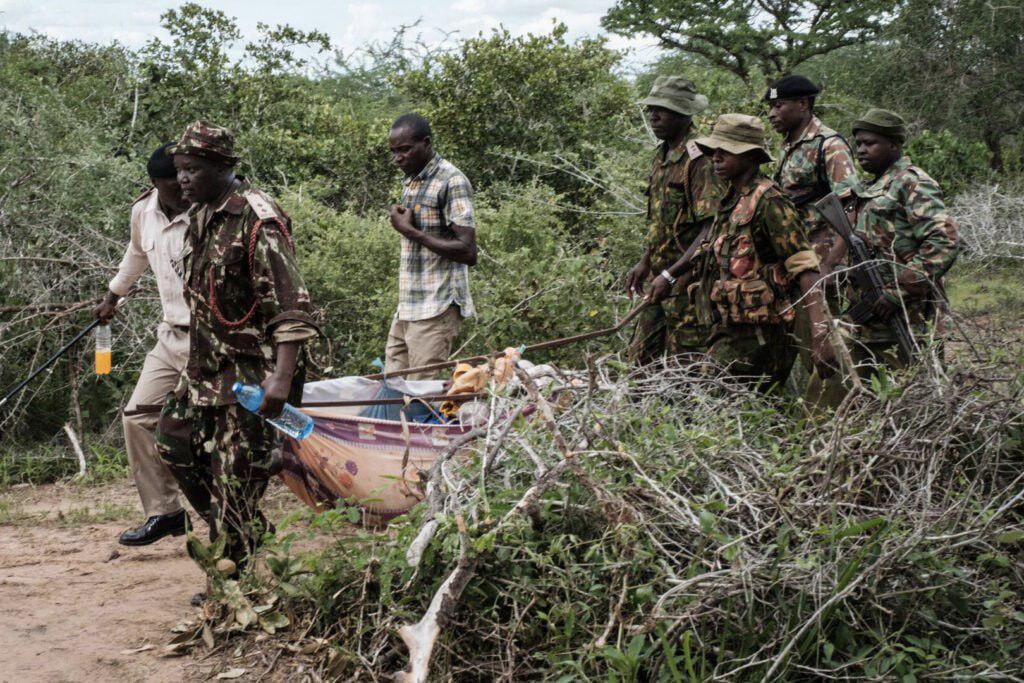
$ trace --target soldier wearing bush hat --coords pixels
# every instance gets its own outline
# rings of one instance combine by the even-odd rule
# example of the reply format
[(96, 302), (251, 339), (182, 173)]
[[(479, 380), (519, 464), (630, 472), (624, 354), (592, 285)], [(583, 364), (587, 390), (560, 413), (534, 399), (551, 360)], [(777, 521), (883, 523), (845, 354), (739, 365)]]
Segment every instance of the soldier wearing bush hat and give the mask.
[(907, 140), (906, 125), (902, 117), (894, 112), (877, 108), (872, 108), (861, 117), (854, 121), (852, 128), (854, 135), (860, 130), (876, 133), (887, 138), (897, 145), (901, 145)]
[(806, 235), (803, 221), (790, 199), (775, 182), (759, 173), (760, 166), (772, 158), (765, 148), (764, 126), (758, 118), (741, 114), (724, 114), (718, 118), (710, 135), (695, 140), (713, 158), (714, 172), (729, 184), (702, 250), (706, 254), (695, 290), (701, 322), (711, 327), (709, 355), (734, 375), (755, 379), (761, 389), (780, 386), (787, 378), (796, 354), (791, 334), (796, 304), (805, 308), (814, 326), (814, 360), (823, 376), (831, 374), (834, 356), (818, 291), (811, 291), (818, 278), (818, 258)]
[[(946, 211), (941, 189), (931, 177), (903, 154), (902, 146), (907, 137), (906, 123), (895, 112), (874, 108), (859, 118), (852, 125), (858, 160), (865, 171), (874, 177), (856, 192), (856, 230), (870, 245), (875, 257), (893, 263), (893, 268), (881, 269), (888, 281), (887, 293), (874, 303), (875, 320), (855, 328), (856, 343), (851, 350), (858, 360), (895, 365), (899, 362), (891, 351), (897, 343), (891, 328), (884, 322), (893, 315), (905, 315), (912, 330), (923, 343), (928, 321), (934, 320), (944, 301), (942, 278), (955, 261), (961, 247), (955, 224)], [(851, 299), (859, 300), (859, 293), (850, 292)]]
[(234, 137), (229, 129), (203, 121), (198, 121), (187, 127), (179, 141), (171, 150), (174, 155), (188, 155), (200, 157), (224, 164), (234, 166), (240, 158), (234, 153)]
[(655, 151), (647, 188), (647, 232), (645, 248), (640, 260), (627, 274), (627, 294), (642, 293), (652, 303), (642, 313), (629, 349), (629, 356), (639, 364), (647, 364), (663, 356), (703, 351), (708, 330), (698, 323), (695, 309), (670, 271), (682, 258), (687, 248), (711, 219), (724, 186), (714, 175), (710, 160), (691, 139), (693, 128), (692, 117), (707, 109), (708, 102), (691, 81), (679, 76), (660, 76), (655, 81), (648, 96), (638, 103), (645, 107), (650, 129), (661, 142)]
[[(851, 197), (858, 180), (851, 147), (839, 133), (828, 127), (814, 114), (814, 103), (821, 89), (805, 76), (794, 74), (782, 77), (771, 84), (765, 92), (764, 99), (768, 106), (768, 118), (773, 128), (783, 136), (774, 179), (794, 202), (805, 222), (807, 233), (821, 261), (821, 273), (826, 276), (842, 259), (843, 251), (834, 232), (813, 203), (832, 191), (845, 201)], [(837, 403), (843, 394), (841, 382), (825, 384), (812, 375), (808, 385), (807, 399), (814, 405), (823, 401)], [(800, 357), (807, 374), (813, 371), (809, 322), (800, 308), (795, 322), (796, 332), (800, 342)], [(826, 280), (830, 304), (839, 309), (839, 295), (833, 280)]]
[(158, 424), (159, 451), (191, 504), (210, 524), (211, 541), (221, 540), (230, 575), (249, 559), (269, 525), (258, 507), (269, 480), (276, 437), (273, 427), (238, 404), (232, 388), (235, 382), (260, 386), (265, 394), (259, 413), (268, 419), (279, 415), (285, 402), (300, 397), (303, 376), (301, 354), (304, 343), (316, 335), (310, 299), (295, 259), (290, 218), (270, 196), (256, 189), (233, 171), (238, 160), (231, 132), (223, 127), (199, 120), (186, 128), (173, 151), (178, 180), (185, 198), (193, 202), (183, 255), (185, 298), (191, 313), (188, 362), (179, 387), (168, 397)]

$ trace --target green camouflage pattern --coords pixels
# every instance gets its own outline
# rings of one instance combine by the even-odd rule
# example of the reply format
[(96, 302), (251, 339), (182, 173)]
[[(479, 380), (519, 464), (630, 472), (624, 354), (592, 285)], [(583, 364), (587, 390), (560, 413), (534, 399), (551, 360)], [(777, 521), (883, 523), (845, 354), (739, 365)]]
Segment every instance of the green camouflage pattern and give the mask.
[[(910, 325), (920, 327), (934, 316), (937, 308), (942, 305), (942, 277), (954, 263), (961, 249), (961, 243), (954, 222), (947, 212), (942, 193), (937, 183), (904, 155), (885, 172), (857, 193), (856, 231), (867, 241), (875, 257), (893, 265), (882, 270), (889, 287), (888, 296), (894, 301), (902, 300)], [(881, 321), (857, 327), (856, 334), (858, 341), (895, 343), (895, 337), (890, 327)], [(907, 268), (931, 283), (930, 292), (923, 294), (912, 294), (896, 286), (895, 279), (899, 271)], [(852, 300), (860, 296), (855, 292), (849, 292)]]
[[(799, 139), (791, 143), (783, 142), (780, 151), (780, 159), (775, 176), (776, 181), (797, 206), (806, 223), (806, 230), (820, 258), (824, 258), (838, 237), (810, 200), (819, 198), (830, 191), (845, 199), (851, 195), (857, 187), (858, 177), (851, 148), (837, 132), (823, 125), (817, 117), (813, 117)], [(827, 183), (828, 189), (819, 186), (821, 179)], [(823, 178), (818, 177), (823, 169)], [(823, 166), (820, 159), (824, 155)]]
[(717, 326), (790, 324), (795, 316), (790, 297), (794, 276), (818, 263), (806, 234), (803, 221), (793, 204), (777, 184), (764, 177), (759, 177), (744, 187), (730, 192), (720, 206), (704, 250), (706, 255), (697, 301), (708, 305), (698, 307), (703, 323)]
[(234, 147), (235, 142), (233, 134), (227, 128), (203, 121), (196, 121), (187, 127), (177, 144), (170, 150), (170, 154), (182, 154), (202, 157), (231, 164), (237, 163), (238, 159)]
[[(714, 175), (710, 158), (704, 155), (691, 140), (670, 150), (665, 142), (659, 145), (654, 156), (647, 189), (648, 203), (647, 213), (648, 227), (646, 242), (651, 264), (650, 281), (681, 258), (689, 245), (699, 234), (704, 224), (714, 216), (716, 206), (724, 191), (723, 183)], [(630, 351), (631, 358), (642, 364), (666, 354), (673, 355), (702, 349), (708, 333), (698, 322), (695, 309), (683, 292), (673, 291), (669, 298), (647, 309), (641, 315)]]
[(276, 434), (273, 428), (256, 415), (236, 404), (210, 407), (197, 407), (190, 404), (187, 394), (177, 397), (172, 393), (167, 399), (157, 427), (157, 448), (190, 504), (209, 524), (211, 542), (225, 534), (225, 556), (239, 563), (254, 553), (262, 534), (269, 526), (258, 505), (271, 477)]
[(758, 384), (759, 389), (766, 391), (780, 387), (786, 382), (796, 358), (795, 341), (786, 325), (739, 325), (719, 329), (711, 339), (708, 355), (732, 376), (750, 379)]
[(899, 144), (903, 144), (907, 137), (907, 131), (904, 119), (898, 113), (878, 108), (873, 108), (852, 123), (852, 129), (855, 135), (858, 130), (870, 131), (884, 136)]
[[(185, 295), (191, 311), (190, 352), (186, 373), (190, 402), (196, 406), (215, 406), (235, 403), (231, 388), (235, 381), (259, 385), (273, 370), (276, 348), (273, 332), (284, 323), (308, 327), (307, 338), (315, 334), (310, 297), (300, 273), (290, 241), (291, 221), (280, 207), (267, 196), (252, 189), (244, 181), (216, 210), (194, 207), (183, 253), (186, 281)], [(266, 217), (261, 218), (249, 201), (252, 194)], [(244, 319), (255, 303), (255, 310), (243, 325), (225, 325)], [(250, 266), (250, 244), (255, 230), (256, 240)], [(214, 300), (210, 300), (211, 284)]]
[(658, 76), (653, 84), (648, 97), (638, 102), (641, 106), (665, 108), (685, 116), (694, 116), (707, 109), (708, 103), (706, 96), (698, 93), (692, 81), (679, 76)]

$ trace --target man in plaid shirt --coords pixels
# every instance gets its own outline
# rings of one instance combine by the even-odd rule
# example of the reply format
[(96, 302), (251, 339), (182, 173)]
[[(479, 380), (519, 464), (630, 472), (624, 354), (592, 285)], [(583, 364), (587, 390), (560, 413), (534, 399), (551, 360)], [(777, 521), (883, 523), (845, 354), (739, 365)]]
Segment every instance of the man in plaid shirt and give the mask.
[[(419, 114), (411, 113), (397, 118), (390, 131), (389, 144), (394, 161), (405, 174), (401, 205), (392, 205), (390, 212), (391, 224), (401, 236), (401, 257), (398, 307), (387, 340), (385, 371), (391, 372), (447, 360), (463, 319), (475, 314), (468, 281), (468, 267), (475, 265), (477, 257), (471, 183), (461, 171), (433, 150), (429, 122)], [(411, 379), (426, 379), (434, 375), (430, 372), (407, 375)]]

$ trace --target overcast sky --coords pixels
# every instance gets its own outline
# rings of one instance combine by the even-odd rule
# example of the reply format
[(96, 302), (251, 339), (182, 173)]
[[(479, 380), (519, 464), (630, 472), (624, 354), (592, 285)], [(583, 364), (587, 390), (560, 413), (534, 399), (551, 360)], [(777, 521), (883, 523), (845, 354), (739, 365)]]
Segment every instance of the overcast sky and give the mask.
[[(373, 0), (207, 0), (199, 4), (223, 11), (235, 19), (246, 37), (254, 35), (258, 21), (269, 24), (287, 23), (299, 29), (318, 29), (330, 34), (333, 45), (348, 52), (369, 41), (387, 39), (397, 26), (422, 19), (421, 32), (426, 42), (440, 41), (444, 31), (458, 31), (458, 36), (469, 37), (502, 25), (515, 34), (548, 33), (554, 20), (566, 23), (571, 37), (601, 34), (600, 20), (614, 0), (393, 0), (389, 2)], [(101, 42), (117, 41), (130, 47), (139, 47), (155, 36), (166, 36), (159, 26), (159, 16), (167, 9), (185, 3), (177, 0), (0, 0), (0, 26), (15, 32), (37, 32), (53, 38)], [(653, 60), (657, 53), (653, 40), (629, 40), (609, 35), (611, 47), (630, 49), (629, 63), (636, 64)]]

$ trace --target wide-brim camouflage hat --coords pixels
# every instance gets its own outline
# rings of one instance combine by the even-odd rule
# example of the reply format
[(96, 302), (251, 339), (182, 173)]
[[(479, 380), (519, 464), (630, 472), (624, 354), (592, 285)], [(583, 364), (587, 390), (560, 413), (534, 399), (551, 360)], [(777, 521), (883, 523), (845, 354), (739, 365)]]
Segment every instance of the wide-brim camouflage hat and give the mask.
[(718, 117), (709, 136), (700, 137), (695, 140), (696, 144), (707, 151), (712, 152), (716, 149), (722, 149), (733, 154), (744, 154), (750, 152), (757, 152), (764, 162), (775, 160), (765, 147), (765, 127), (759, 118), (752, 116), (732, 113), (734, 114), (724, 114)]
[(202, 157), (229, 164), (236, 164), (239, 159), (234, 150), (234, 138), (231, 132), (227, 128), (203, 121), (197, 121), (187, 127), (176, 145), (170, 150), (171, 154), (184, 154)]
[(652, 106), (661, 107), (676, 112), (685, 116), (694, 116), (705, 110), (708, 105), (708, 98), (696, 91), (696, 87), (690, 80), (677, 76), (660, 76), (655, 81), (648, 96), (638, 103), (643, 106)]
[(852, 129), (854, 136), (858, 130), (873, 132), (893, 140), (897, 144), (902, 144), (906, 141), (907, 135), (906, 125), (904, 119), (894, 112), (878, 108), (873, 108), (853, 122)]

